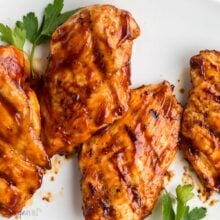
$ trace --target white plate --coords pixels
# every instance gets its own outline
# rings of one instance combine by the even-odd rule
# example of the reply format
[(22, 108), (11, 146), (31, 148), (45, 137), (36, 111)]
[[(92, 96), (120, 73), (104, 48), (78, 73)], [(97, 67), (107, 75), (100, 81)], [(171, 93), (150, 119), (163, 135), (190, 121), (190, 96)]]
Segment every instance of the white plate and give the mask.
[[(142, 33), (140, 38), (135, 41), (132, 60), (132, 79), (133, 87), (144, 84), (160, 82), (164, 80), (168, 80), (176, 86), (175, 92), (179, 101), (185, 103), (188, 89), (190, 85), (189, 70), (189, 60), (192, 55), (196, 54), (203, 49), (213, 49), (220, 50), (220, 1), (214, 0), (134, 0), (77, 0), (65, 0), (65, 9), (68, 10), (96, 3), (105, 3), (112, 4), (130, 11), (141, 27)], [(80, 174), (78, 168), (77, 159), (69, 160), (59, 157), (54, 157), (53, 162), (54, 166), (52, 171), (48, 171), (43, 180), (43, 185), (38, 191), (20, 215), (12, 219), (33, 220), (78, 220), (83, 219), (81, 208), (81, 201), (79, 181), (80, 181)], [(0, 22), (11, 25), (28, 12), (35, 11), (40, 17), (43, 9), (50, 1), (46, 0), (31, 1), (27, 0), (0, 0)], [(174, 194), (176, 185), (182, 183), (182, 177), (183, 167), (187, 164), (179, 152), (176, 158), (170, 169), (176, 174), (166, 188)], [(202, 203), (197, 197), (191, 202), (191, 206), (198, 205), (208, 206), (207, 220), (215, 220), (219, 219), (218, 212), (219, 204), (210, 207), (209, 202), (214, 198), (220, 198), (219, 195), (212, 195), (208, 202)], [(156, 220), (161, 219), (161, 200), (160, 198), (153, 212), (153, 214), (147, 219)], [(197, 189), (200, 182), (193, 176)], [(49, 198), (50, 202), (41, 199), (48, 196), (50, 192)], [(185, 93), (181, 94), (178, 90), (185, 88)], [(51, 177), (55, 179), (51, 182)]]

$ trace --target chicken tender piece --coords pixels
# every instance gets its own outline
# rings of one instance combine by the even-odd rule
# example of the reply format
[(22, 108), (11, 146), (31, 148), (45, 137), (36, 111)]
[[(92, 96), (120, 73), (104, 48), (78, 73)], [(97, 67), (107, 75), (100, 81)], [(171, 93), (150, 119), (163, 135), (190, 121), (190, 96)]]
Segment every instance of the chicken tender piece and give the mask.
[(108, 220), (112, 219), (117, 220), (137, 220), (142, 219), (150, 214), (162, 188), (164, 175), (173, 160), (176, 153), (182, 108), (177, 102), (175, 98), (172, 94), (172, 88), (169, 83), (165, 82), (157, 85), (144, 86), (131, 91), (131, 97), (129, 105), (129, 109), (125, 116), (110, 126), (100, 131), (86, 143), (82, 147), (79, 157), (80, 167), (82, 174), (81, 185), (83, 201), (83, 212), (86, 220)]
[(42, 140), (46, 148), (47, 153), (51, 156), (57, 153), (69, 153), (76, 147), (87, 140), (98, 130), (123, 116), (126, 112), (128, 108), (130, 76), (130, 62), (133, 40), (138, 37), (140, 31), (138, 25), (129, 13), (125, 11), (109, 5), (96, 5), (84, 8), (74, 15), (54, 32), (51, 43), (51, 53), (43, 90), (41, 94), (42, 129)]
[(27, 75), (26, 63), (22, 52), (11, 46), (0, 47), (0, 117), (2, 118), (0, 124), (0, 213), (5, 216), (9, 217), (21, 211), (28, 199), (30, 199), (36, 190), (40, 187), (42, 178), (42, 170), (49, 167), (50, 163), (47, 155), (40, 140), (40, 113), (38, 101), (35, 94), (25, 82)]
[(220, 53), (216, 51), (201, 51), (199, 55), (192, 57), (190, 62), (192, 82), (193, 87), (190, 92), (189, 95), (188, 103), (184, 112), (181, 132), (182, 136), (181, 146), (188, 160), (192, 165), (199, 177), (203, 182), (205, 186), (211, 189), (220, 192)]

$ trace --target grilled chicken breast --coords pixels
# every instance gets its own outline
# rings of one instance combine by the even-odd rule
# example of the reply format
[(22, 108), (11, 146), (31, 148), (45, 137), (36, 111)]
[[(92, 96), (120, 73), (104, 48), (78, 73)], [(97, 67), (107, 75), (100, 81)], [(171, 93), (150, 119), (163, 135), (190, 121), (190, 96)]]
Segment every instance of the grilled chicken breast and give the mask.
[(199, 54), (191, 58), (190, 64), (191, 66), (191, 74), (193, 87), (190, 92), (188, 103), (184, 112), (181, 132), (182, 136), (181, 146), (188, 160), (192, 165), (205, 186), (213, 190), (220, 191), (220, 53), (215, 51), (210, 51), (203, 51)]
[(50, 163), (39, 138), (40, 136), (40, 118), (39, 105), (35, 94), (24, 81), (27, 76), (27, 72), (25, 60), (23, 54), (12, 46), (8, 46), (6, 47), (0, 47), (0, 117), (2, 118), (0, 124), (0, 213), (5, 216), (9, 217), (19, 212), (24, 206), (26, 202), (41, 185), (42, 173), (42, 169), (50, 167)]
[(121, 10), (109, 5), (97, 5), (88, 7), (82, 9), (56, 30), (52, 37), (51, 46), (51, 53), (43, 91), (41, 95), (42, 129), (42, 139), (46, 149), (47, 153), (51, 156), (57, 153), (66, 153), (70, 152), (77, 146), (87, 140), (99, 129), (111, 123), (122, 116), (128, 110), (130, 74), (130, 60), (133, 40), (138, 36), (140, 31), (138, 25), (128, 12)]
[(119, 220), (133, 220), (140, 219), (150, 214), (162, 188), (164, 175), (173, 159), (177, 149), (178, 136), (182, 109), (172, 94), (172, 88), (169, 83), (165, 82), (158, 85), (143, 86), (132, 91), (128, 111), (124, 117), (108, 127), (99, 131), (96, 135), (83, 145), (79, 157), (80, 167), (82, 174), (81, 186), (83, 201), (83, 211), (86, 220), (112, 219)]

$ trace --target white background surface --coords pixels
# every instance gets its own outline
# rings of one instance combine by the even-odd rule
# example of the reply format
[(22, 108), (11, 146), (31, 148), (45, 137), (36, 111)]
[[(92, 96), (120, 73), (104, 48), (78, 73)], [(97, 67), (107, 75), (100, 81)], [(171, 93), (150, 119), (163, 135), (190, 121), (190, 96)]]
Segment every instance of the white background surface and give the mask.
[[(189, 60), (191, 56), (197, 54), (200, 50), (207, 49), (213, 49), (220, 50), (220, 1), (216, 0), (116, 0), (65, 0), (65, 5), (64, 10), (68, 10), (96, 3), (108, 3), (130, 11), (141, 27), (141, 37), (134, 43), (134, 47), (132, 61), (132, 79), (133, 87), (144, 84), (160, 82), (164, 80), (168, 80), (176, 86), (175, 90), (177, 97), (180, 102), (184, 103), (190, 83), (189, 73)], [(60, 157), (53, 158), (54, 164), (54, 168), (45, 175), (42, 186), (35, 195), (21, 214), (12, 219), (33, 220), (79, 220), (83, 219), (81, 207), (80, 185), (79, 187), (80, 175), (78, 169), (77, 159), (67, 160)], [(43, 9), (50, 0), (40, 0), (36, 1), (24, 0), (0, 0), (0, 22), (11, 25), (28, 12), (35, 11), (38, 16), (41, 17)], [(174, 170), (175, 176), (167, 187), (168, 191), (174, 192), (177, 184), (181, 184), (183, 166), (186, 164), (180, 152), (179, 152), (170, 170)], [(208, 214), (205, 220), (216, 220), (220, 219), (218, 212), (220, 206), (220, 202), (211, 208), (208, 203), (204, 204), (195, 198), (191, 205), (202, 205), (208, 207)], [(151, 217), (147, 218), (153, 220), (159, 220), (161, 215), (160, 198)], [(50, 191), (52, 195), (50, 203), (42, 200), (42, 197), (48, 194)], [(179, 91), (180, 88), (185, 88), (186, 92), (182, 95)], [(212, 198), (220, 199), (220, 195), (213, 195)], [(51, 176), (55, 177), (55, 181), (50, 181)], [(61, 161), (60, 165), (57, 160)], [(58, 170), (58, 174), (54, 173)]]

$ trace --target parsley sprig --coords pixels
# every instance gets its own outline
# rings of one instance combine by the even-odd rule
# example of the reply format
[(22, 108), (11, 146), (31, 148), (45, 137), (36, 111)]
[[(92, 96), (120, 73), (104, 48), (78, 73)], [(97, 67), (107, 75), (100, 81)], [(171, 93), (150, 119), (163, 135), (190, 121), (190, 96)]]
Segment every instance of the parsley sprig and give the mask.
[(199, 207), (196, 207), (191, 210), (187, 203), (189, 201), (194, 197), (194, 193), (192, 191), (194, 186), (190, 185), (183, 185), (185, 186), (178, 185), (176, 189), (176, 198), (177, 202), (176, 215), (175, 213), (172, 204), (172, 200), (168, 192), (166, 191), (163, 197), (162, 206), (162, 220), (199, 220), (205, 217), (207, 212), (206, 208), (202, 207), (198, 208)]
[(29, 55), (30, 62), (33, 76), (35, 75), (34, 73), (33, 62), (35, 50), (37, 46), (50, 40), (53, 33), (56, 29), (59, 26), (63, 23), (71, 16), (79, 10), (79, 9), (74, 10), (61, 13), (64, 5), (64, 0), (54, 0), (54, 2), (47, 5), (44, 11), (43, 17), (41, 25), (40, 25), (37, 17), (34, 12), (30, 12), (23, 17), (21, 21), (17, 21), (14, 29), (12, 29), (8, 26), (0, 23), (0, 39), (6, 43), (12, 45), (16, 46), (19, 50), (24, 50), (24, 45), (27, 39), (32, 45), (31, 51)]

